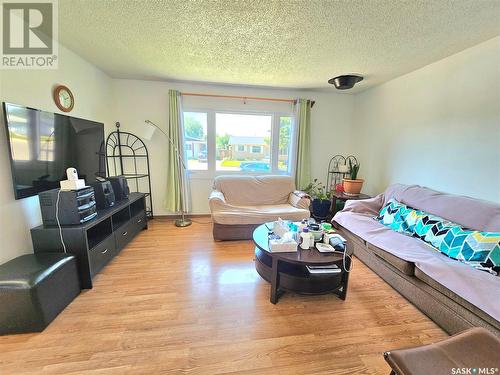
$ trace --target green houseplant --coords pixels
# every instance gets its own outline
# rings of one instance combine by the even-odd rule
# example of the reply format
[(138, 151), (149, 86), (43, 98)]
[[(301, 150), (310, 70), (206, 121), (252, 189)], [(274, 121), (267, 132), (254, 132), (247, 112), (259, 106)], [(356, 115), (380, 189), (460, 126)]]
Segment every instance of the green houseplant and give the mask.
[(330, 211), (331, 206), (330, 193), (324, 185), (315, 178), (303, 191), (307, 193), (311, 196), (312, 202), (312, 212), (314, 217), (319, 218), (326, 218)]
[(344, 178), (343, 181), (344, 194), (349, 195), (356, 196), (360, 194), (364, 181), (363, 179), (359, 179), (357, 178), (360, 167), (360, 164), (353, 164), (349, 158), (349, 178)]

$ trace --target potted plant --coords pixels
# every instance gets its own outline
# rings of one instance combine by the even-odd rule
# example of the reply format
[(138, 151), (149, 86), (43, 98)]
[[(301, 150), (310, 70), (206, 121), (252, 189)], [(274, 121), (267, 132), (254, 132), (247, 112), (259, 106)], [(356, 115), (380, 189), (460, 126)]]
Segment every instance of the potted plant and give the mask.
[(314, 217), (319, 218), (326, 218), (330, 211), (331, 206), (330, 193), (322, 183), (317, 181), (319, 179), (314, 179), (303, 191), (307, 193), (311, 196), (312, 202), (312, 212)]
[(356, 196), (360, 194), (364, 181), (363, 179), (357, 179), (358, 171), (359, 173), (360, 164), (352, 164), (352, 162), (349, 158), (349, 179), (345, 178), (344, 177), (343, 182), (344, 194), (349, 195)]

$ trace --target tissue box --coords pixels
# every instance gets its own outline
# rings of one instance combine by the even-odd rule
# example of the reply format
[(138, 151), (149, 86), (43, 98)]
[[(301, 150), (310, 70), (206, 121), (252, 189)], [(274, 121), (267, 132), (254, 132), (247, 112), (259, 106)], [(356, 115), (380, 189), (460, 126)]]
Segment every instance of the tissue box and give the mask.
[(293, 241), (282, 243), (278, 240), (274, 239), (270, 239), (269, 242), (269, 248), (271, 252), (297, 252), (298, 244), (296, 241)]
[(288, 225), (283, 220), (279, 219), (279, 220), (274, 222), (273, 225), (273, 232), (280, 237), (283, 237), (285, 233), (289, 231)]

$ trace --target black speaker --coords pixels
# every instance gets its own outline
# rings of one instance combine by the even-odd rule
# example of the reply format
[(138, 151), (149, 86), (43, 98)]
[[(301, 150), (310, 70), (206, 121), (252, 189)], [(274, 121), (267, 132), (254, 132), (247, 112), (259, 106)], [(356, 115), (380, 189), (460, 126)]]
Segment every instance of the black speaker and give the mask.
[(39, 193), (39, 200), (41, 211), (43, 224), (46, 226), (56, 226), (59, 219), (59, 225), (75, 225), (83, 223), (97, 217), (94, 189), (91, 187), (85, 187), (78, 190), (65, 191), (58, 189), (53, 189)]
[(97, 206), (98, 209), (103, 209), (111, 207), (115, 204), (115, 196), (114, 191), (112, 185), (110, 181), (97, 181), (90, 184), (94, 189)]
[(109, 177), (107, 178), (111, 183), (114, 192), (115, 200), (118, 201), (123, 200), (128, 198), (130, 191), (128, 186), (127, 179), (123, 176), (112, 176), (114, 177)]

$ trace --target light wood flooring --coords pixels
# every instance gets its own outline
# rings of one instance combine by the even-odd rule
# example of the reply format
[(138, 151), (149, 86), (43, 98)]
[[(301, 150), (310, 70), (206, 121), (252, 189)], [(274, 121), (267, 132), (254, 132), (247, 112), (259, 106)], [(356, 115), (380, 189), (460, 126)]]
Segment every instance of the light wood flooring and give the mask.
[[(143, 232), (96, 277), (94, 289), (83, 291), (42, 333), (5, 336), (0, 337), (0, 374), (283, 374), (390, 374), (382, 354), (386, 350), (429, 343), (447, 337), (444, 332), (359, 261), (355, 259), (346, 302), (332, 295), (316, 296), (303, 296), (286, 293), (275, 306), (269, 302), (269, 286), (254, 270), (252, 241), (214, 242), (211, 235), (211, 224), (194, 223), (191, 227), (179, 229), (169, 219), (151, 220), (149, 230)], [(208, 222), (209, 217), (195, 219), (199, 222)]]

